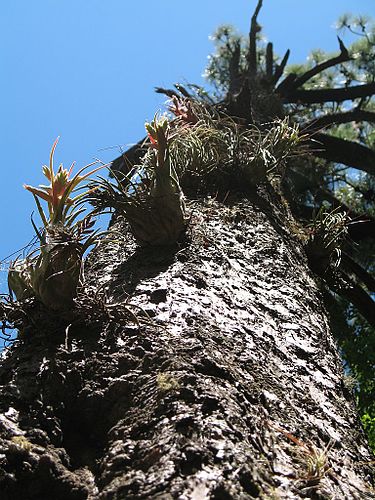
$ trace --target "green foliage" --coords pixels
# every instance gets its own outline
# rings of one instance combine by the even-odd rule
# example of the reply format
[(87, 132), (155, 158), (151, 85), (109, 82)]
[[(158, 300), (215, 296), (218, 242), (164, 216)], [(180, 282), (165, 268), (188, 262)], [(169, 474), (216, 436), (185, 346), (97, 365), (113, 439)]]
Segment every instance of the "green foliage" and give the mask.
[(375, 406), (374, 402), (375, 388), (375, 379), (374, 375), (375, 365), (375, 338), (374, 331), (364, 319), (348, 301), (340, 297), (336, 294), (329, 293), (326, 303), (330, 314), (330, 323), (334, 334), (338, 342), (347, 371), (354, 382), (352, 386), (356, 397), (357, 403), (364, 427), (369, 439), (370, 446), (375, 450)]
[(374, 411), (373, 416), (369, 416), (371, 415), (367, 412), (362, 415), (361, 420), (368, 438), (370, 446), (371, 446), (374, 451), (375, 449), (375, 413)]
[(301, 144), (304, 138), (299, 133), (297, 126), (290, 125), (288, 119), (278, 120), (268, 124), (267, 128), (261, 129), (254, 125), (250, 127), (244, 127), (228, 116), (204, 105), (195, 104), (195, 110), (196, 122), (188, 126), (179, 126), (179, 131), (171, 147), (171, 154), (173, 158), (182, 183), (186, 185), (193, 176), (203, 183), (221, 184), (218, 178), (224, 176), (227, 180), (245, 177), (249, 185), (254, 186), (265, 180), (271, 172), (282, 171), (288, 159), (293, 155), (301, 152)]
[(208, 64), (205, 71), (205, 76), (208, 81), (213, 84), (219, 94), (224, 93), (228, 90), (230, 78), (230, 61), (235, 51), (240, 49), (240, 67), (244, 70), (247, 64), (246, 57), (246, 52), (248, 47), (248, 43), (242, 35), (239, 35), (234, 27), (230, 25), (221, 25), (211, 37), (215, 47), (215, 52), (208, 57)]
[[(247, 55), (249, 48), (249, 44), (248, 37), (245, 37), (238, 33), (236, 29), (230, 25), (220, 25), (211, 37), (215, 50), (208, 58), (208, 64), (205, 70), (204, 75), (208, 82), (213, 85), (216, 91), (216, 97), (221, 97), (228, 91), (230, 79), (231, 67), (231, 60), (237, 51), (239, 55), (239, 69), (240, 73), (246, 72), (248, 65)], [(265, 72), (265, 59), (266, 51), (265, 44), (262, 43), (262, 36), (260, 31), (257, 35), (258, 45), (258, 64), (260, 65), (261, 71)], [(277, 56), (274, 61), (277, 61)]]
[[(170, 157), (170, 148), (173, 143), (173, 134), (167, 118), (155, 116), (153, 122), (144, 124), (151, 143), (151, 148), (155, 151), (155, 156), (151, 162), (153, 169), (153, 178), (151, 184), (150, 196), (153, 198), (166, 198), (171, 195), (181, 195), (181, 190), (179, 184), (179, 180), (173, 163)], [(182, 205), (180, 210), (183, 210)]]
[(349, 33), (357, 38), (351, 46), (351, 52), (353, 56), (353, 60), (351, 64), (339, 69), (346, 80), (347, 85), (353, 82), (369, 82), (374, 81), (375, 67), (375, 23), (370, 17), (361, 15), (357, 16), (349, 14), (345, 14), (339, 18), (336, 25), (337, 29), (344, 34)]
[[(91, 171), (81, 175), (85, 170), (97, 162), (95, 162), (80, 169), (79, 172), (72, 176), (74, 162), (71, 166), (69, 170), (65, 169), (61, 163), (56, 173), (54, 171), (53, 159), (55, 150), (58, 142), (58, 137), (51, 148), (49, 166), (43, 165), (42, 170), (44, 175), (50, 183), (48, 186), (42, 185), (36, 188), (25, 184), (24, 188), (31, 192), (34, 196), (37, 207), (46, 232), (50, 226), (59, 224), (65, 227), (72, 227), (73, 223), (84, 210), (79, 208), (78, 202), (88, 193), (84, 192), (71, 198), (72, 194), (83, 181), (104, 166), (101, 166)], [(39, 198), (47, 202), (48, 210), (48, 216), (47, 218), (40, 203)]]
[(175, 132), (167, 118), (155, 115), (153, 122), (145, 124), (149, 142), (149, 148), (143, 159), (141, 164), (136, 166), (126, 175), (119, 173), (112, 173), (113, 181), (101, 177), (90, 185), (91, 193), (86, 199), (94, 206), (96, 212), (100, 212), (108, 208), (116, 210), (126, 218), (137, 242), (140, 246), (155, 245), (174, 245), (181, 237), (186, 227), (185, 203), (171, 149), (176, 136)]
[[(303, 153), (304, 135), (299, 133), (298, 126), (291, 124), (288, 119), (278, 119), (266, 124), (261, 128), (255, 125), (245, 126), (224, 113), (204, 103), (190, 103), (192, 118), (189, 124), (179, 119), (175, 122), (176, 132), (176, 137), (171, 146), (171, 156), (183, 186), (191, 184), (194, 179), (206, 187), (222, 185), (224, 180), (229, 187), (234, 179), (237, 186), (245, 179), (245, 186), (254, 186), (264, 181), (271, 175), (282, 175), (286, 164), (293, 155), (299, 155)], [(184, 99), (185, 106), (189, 103), (189, 99)]]
[[(340, 307), (343, 312), (340, 326), (334, 330), (347, 366), (357, 381), (355, 391), (364, 426), (371, 445), (375, 452), (375, 407), (373, 403), (375, 395), (375, 331), (359, 313), (346, 300), (335, 297), (339, 307), (331, 317), (338, 318)], [(313, 88), (327, 85), (331, 87), (358, 85), (374, 81), (375, 67), (375, 25), (371, 20), (361, 17), (345, 16), (339, 20), (338, 27), (344, 36), (347, 32), (359, 35), (349, 48), (352, 60), (340, 65), (326, 75), (318, 75), (304, 87)], [(364, 172), (357, 173), (340, 165), (330, 165), (325, 178), (326, 183), (332, 188), (336, 197), (356, 214), (362, 214), (363, 219), (375, 215), (374, 177)], [(375, 134), (373, 124), (368, 121), (353, 122), (338, 124), (330, 128), (331, 134), (344, 139), (359, 142), (373, 149)], [(358, 106), (365, 111), (373, 111), (375, 107), (373, 96), (355, 102), (317, 105), (310, 108), (310, 119), (330, 113), (345, 113)], [(375, 276), (373, 244), (372, 240), (365, 240), (352, 245), (350, 253), (370, 276)]]
[[(172, 185), (174, 190), (169, 193), (173, 196), (182, 195), (181, 188), (192, 196), (196, 196), (200, 191), (213, 192), (223, 188), (227, 191), (232, 186), (236, 189), (248, 189), (271, 178), (283, 175), (287, 163), (292, 156), (302, 154), (305, 136), (299, 133), (298, 126), (290, 124), (288, 119), (275, 120), (260, 128), (255, 125), (247, 127), (210, 104), (188, 98), (174, 98), (169, 109), (175, 114), (176, 118), (168, 123), (164, 118), (158, 133), (156, 123), (146, 125), (150, 141), (150, 147), (141, 161), (128, 175), (114, 174), (112, 182), (102, 178), (94, 184), (97, 188), (89, 198), (98, 211), (108, 207), (113, 208), (123, 213), (130, 223), (135, 237), (140, 244), (163, 244), (152, 233), (160, 230), (155, 213), (161, 211), (157, 201), (167, 197)], [(141, 225), (143, 234), (136, 233)], [(145, 215), (148, 218), (140, 223), (140, 219)], [(146, 239), (146, 225), (150, 233)], [(177, 239), (179, 233), (175, 230), (173, 233)], [(159, 176), (166, 175), (165, 181)], [(155, 231), (151, 228), (155, 223)]]

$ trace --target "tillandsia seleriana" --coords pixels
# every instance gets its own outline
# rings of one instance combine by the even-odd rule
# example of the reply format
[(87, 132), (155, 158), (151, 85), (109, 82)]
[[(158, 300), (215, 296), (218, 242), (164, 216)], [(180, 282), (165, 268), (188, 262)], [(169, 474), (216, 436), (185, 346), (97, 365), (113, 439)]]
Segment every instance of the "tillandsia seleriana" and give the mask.
[(157, 245), (172, 245), (178, 241), (186, 227), (186, 221), (184, 197), (180, 186), (178, 177), (170, 155), (170, 146), (174, 139), (168, 119), (155, 115), (153, 120), (145, 125), (152, 151), (150, 160), (151, 168), (149, 195), (140, 206), (130, 204), (126, 210), (126, 214), (134, 235), (138, 242), (142, 245), (146, 244)]
[[(92, 164), (85, 166), (73, 175), (74, 162), (68, 171), (62, 164), (54, 171), (53, 159), (58, 140), (56, 139), (50, 153), (49, 165), (41, 168), (50, 185), (42, 185), (35, 187), (24, 185), (25, 188), (33, 194), (43, 225), (41, 230), (32, 222), (39, 241), (39, 248), (23, 260), (16, 260), (11, 266), (8, 277), (9, 288), (19, 300), (34, 296), (48, 307), (54, 310), (62, 310), (71, 306), (81, 279), (83, 256), (87, 248), (95, 242), (98, 235), (93, 229), (94, 220), (90, 214), (79, 220), (85, 210), (80, 203), (88, 193), (87, 190), (78, 194), (76, 191), (83, 181), (103, 166), (87, 171)], [(42, 207), (40, 199), (46, 202), (48, 210), (47, 215)]]
[(179, 240), (186, 227), (186, 219), (184, 198), (170, 153), (170, 148), (175, 138), (167, 118), (156, 115), (151, 123), (145, 125), (150, 144), (150, 148), (141, 165), (135, 166), (127, 176), (119, 174), (113, 174), (114, 182), (101, 178), (98, 182), (92, 183), (93, 187), (98, 187), (88, 199), (99, 210), (105, 207), (110, 207), (122, 212), (130, 225), (133, 235), (140, 246), (153, 245), (173, 245)]
[(231, 185), (243, 185), (243, 179), (246, 185), (255, 186), (271, 177), (283, 175), (288, 160), (291, 156), (303, 153), (303, 146), (306, 136), (299, 133), (298, 126), (290, 123), (287, 118), (279, 119), (263, 124), (261, 129), (255, 125), (247, 126), (224, 113), (208, 103), (187, 98), (174, 96), (169, 107), (170, 111), (175, 115), (176, 119), (172, 123), (177, 136), (170, 146), (170, 154), (184, 189), (194, 179), (202, 184), (213, 184), (217, 186), (224, 184), (227, 188)]
[(348, 219), (346, 213), (342, 212), (340, 207), (328, 212), (326, 207), (322, 206), (317, 213), (307, 228), (309, 237), (307, 244), (307, 252), (310, 260), (313, 264), (313, 268), (318, 268), (322, 271), (326, 270), (329, 265), (336, 269), (340, 265), (341, 257), (341, 246), (347, 235), (347, 225)]
[(186, 221), (183, 191), (193, 195), (203, 192), (243, 188), (256, 185), (267, 180), (267, 175), (281, 176), (289, 157), (301, 152), (301, 143), (304, 137), (299, 134), (297, 126), (291, 126), (287, 120), (277, 120), (269, 124), (261, 130), (255, 126), (248, 128), (243, 124), (228, 116), (213, 105), (202, 100), (174, 96), (168, 109), (176, 117), (169, 122), (166, 117), (155, 116), (151, 123), (145, 123), (150, 147), (140, 164), (133, 167), (127, 175), (112, 171), (113, 182), (103, 178), (96, 184), (98, 188), (89, 199), (98, 211), (109, 207), (124, 215), (130, 224), (133, 234), (140, 245), (160, 245), (174, 244), (180, 237), (186, 226)]

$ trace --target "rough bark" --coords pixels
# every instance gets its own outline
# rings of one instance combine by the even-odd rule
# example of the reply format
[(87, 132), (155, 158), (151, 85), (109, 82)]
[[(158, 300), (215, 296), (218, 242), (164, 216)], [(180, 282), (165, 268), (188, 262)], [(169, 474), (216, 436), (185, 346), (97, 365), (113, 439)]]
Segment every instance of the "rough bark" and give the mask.
[[(142, 326), (111, 324), (71, 328), (67, 339), (64, 331), (30, 328), (4, 358), (0, 371), (1, 394), (0, 487), (2, 500), (65, 499), (221, 499), (282, 498), (350, 499), (375, 498), (371, 485), (370, 455), (358, 418), (351, 391), (345, 384), (342, 364), (329, 329), (319, 290), (307, 266), (305, 255), (299, 243), (281, 223), (281, 219), (264, 196), (252, 195), (252, 200), (222, 204), (210, 200), (192, 205), (190, 240), (176, 249), (135, 249), (120, 218), (113, 227), (124, 235), (101, 245), (90, 258), (86, 285), (105, 288), (112, 303), (123, 302), (129, 293), (128, 304), (139, 304), (151, 318)], [(314, 452), (328, 446), (327, 459), (318, 474), (307, 471)]]

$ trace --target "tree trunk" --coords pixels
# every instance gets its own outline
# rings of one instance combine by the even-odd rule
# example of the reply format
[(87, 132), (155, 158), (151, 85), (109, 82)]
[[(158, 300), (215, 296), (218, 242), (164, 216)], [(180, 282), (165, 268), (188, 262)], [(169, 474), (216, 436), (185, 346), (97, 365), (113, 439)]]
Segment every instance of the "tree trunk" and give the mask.
[[(98, 247), (89, 258), (86, 280), (88, 290), (105, 290), (110, 304), (123, 304), (111, 308), (112, 320), (105, 325), (93, 319), (90, 327), (46, 328), (41, 317), (22, 336), (20, 341), (4, 357), (0, 371), (1, 392), (0, 488), (2, 500), (81, 499), (263, 499), (352, 499), (375, 498), (371, 483), (370, 455), (355, 407), (352, 391), (346, 382), (337, 348), (331, 334), (319, 290), (298, 240), (287, 228), (281, 212), (265, 193), (221, 204), (212, 200), (192, 203), (189, 240), (178, 248), (135, 248), (121, 219), (114, 224), (114, 235)], [(126, 307), (141, 323), (121, 324), (114, 316)]]

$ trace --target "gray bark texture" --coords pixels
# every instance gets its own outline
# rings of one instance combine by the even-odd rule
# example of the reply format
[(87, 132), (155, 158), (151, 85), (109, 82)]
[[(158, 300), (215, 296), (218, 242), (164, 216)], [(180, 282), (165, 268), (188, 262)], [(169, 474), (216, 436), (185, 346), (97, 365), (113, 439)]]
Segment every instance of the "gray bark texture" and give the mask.
[[(86, 285), (89, 296), (105, 292), (113, 318), (104, 324), (92, 313), (92, 319), (64, 328), (33, 312), (33, 324), (23, 332), (19, 341), (3, 357), (0, 369), (0, 496), (1, 500), (159, 499), (356, 499), (375, 498), (372, 480), (371, 456), (360, 424), (351, 390), (347, 385), (337, 348), (330, 332), (319, 288), (310, 271), (302, 246), (286, 225), (280, 201), (263, 191), (244, 200), (231, 199), (222, 204), (212, 199), (191, 202), (187, 241), (176, 248), (136, 248), (120, 216), (112, 227), (112, 234), (91, 253), (86, 266)], [(118, 320), (116, 313), (129, 310), (129, 321)]]

